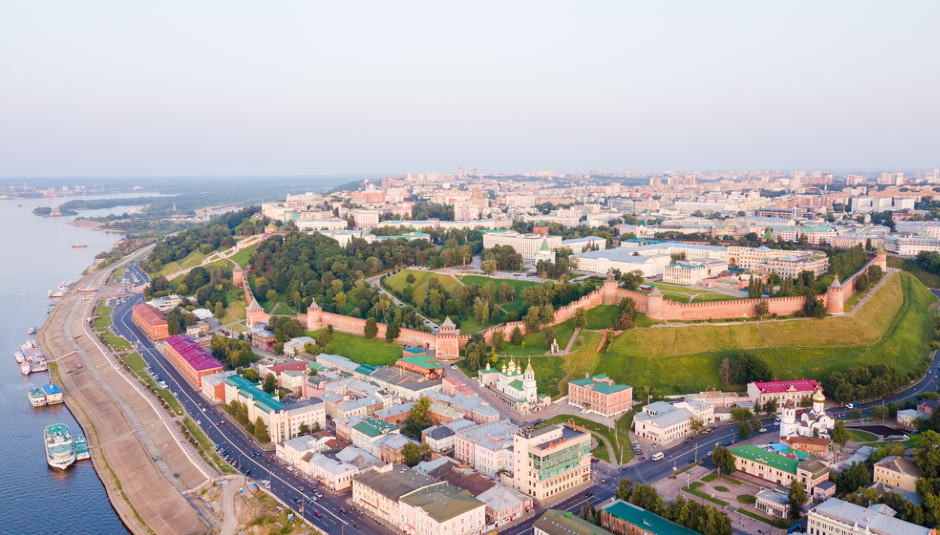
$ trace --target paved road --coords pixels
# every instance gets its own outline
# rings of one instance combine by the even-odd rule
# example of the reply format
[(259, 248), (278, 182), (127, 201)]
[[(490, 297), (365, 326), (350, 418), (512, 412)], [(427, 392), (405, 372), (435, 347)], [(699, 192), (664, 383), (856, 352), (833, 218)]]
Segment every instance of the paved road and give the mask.
[[(123, 304), (115, 308), (113, 316), (115, 329), (138, 347), (140, 354), (168, 384), (187, 412), (192, 412), (194, 420), (201, 421), (200, 426), (214, 444), (221, 444), (228, 453), (235, 457), (242, 470), (249, 469), (251, 477), (257, 480), (270, 480), (272, 493), (295, 510), (295, 514), (301, 514), (318, 529), (326, 533), (338, 533), (343, 525), (352, 532), (358, 531), (368, 535), (388, 534), (389, 530), (362, 515), (350, 512), (343, 516), (339, 511), (344, 508), (349, 509), (349, 491), (336, 495), (321, 488), (324, 497), (313, 504), (296, 504), (293, 500), (304, 495), (299, 489), (305, 487), (305, 494), (309, 495), (311, 484), (288, 471), (285, 467), (275, 463), (265, 464), (266, 455), (249, 457), (251, 453), (260, 449), (254, 441), (246, 437), (236, 426), (226, 423), (219, 426), (214, 424), (229, 420), (225, 413), (205, 401), (196, 389), (184, 379), (147, 337), (143, 335), (131, 320), (131, 307), (143, 300), (142, 294), (136, 294)], [(134, 265), (134, 273), (146, 280), (146, 276)], [(322, 512), (322, 517), (315, 517), (315, 510)], [(354, 530), (354, 524), (360, 524), (360, 530)], [(202, 412), (202, 405), (207, 405), (206, 412)], [(207, 411), (215, 411), (213, 415)]]
[[(586, 500), (596, 504), (612, 499), (621, 477), (648, 484), (651, 484), (670, 475), (675, 468), (681, 469), (697, 459), (705, 459), (704, 466), (713, 468), (706, 454), (718, 443), (729, 444), (736, 439), (737, 425), (727, 424), (684, 443), (667, 448), (652, 448), (644, 446), (646, 460), (632, 465), (622, 471), (605, 463), (597, 463), (593, 471), (594, 485), (556, 504), (551, 507), (578, 513)], [(251, 476), (258, 479), (271, 479), (271, 491), (300, 514), (302, 508), (292, 500), (301, 496), (300, 487), (309, 487), (309, 483), (294, 475), (278, 464), (265, 464), (262, 457), (250, 458), (248, 454), (260, 448), (236, 427), (228, 424), (217, 426), (212, 423), (228, 419), (224, 412), (216, 410), (216, 415), (195, 416), (210, 439), (234, 455), (242, 466), (251, 470)], [(194, 387), (189, 384), (130, 320), (130, 310), (133, 305), (142, 301), (142, 295), (137, 294), (114, 310), (114, 324), (120, 335), (139, 345), (143, 357), (169, 384), (187, 411), (199, 412), (204, 400)], [(320, 529), (332, 534), (343, 525), (350, 527), (359, 522), (361, 532), (369, 534), (388, 534), (390, 530), (355, 512), (340, 516), (339, 509), (349, 507), (349, 493), (336, 495), (323, 490), (324, 499), (303, 509), (303, 516)], [(936, 391), (940, 375), (937, 352), (933, 352), (929, 371), (923, 380), (884, 400), (884, 404), (909, 400), (926, 391)], [(506, 535), (520, 535), (528, 532), (544, 509), (538, 508), (521, 522), (499, 531)], [(776, 434), (778, 428), (773, 419), (764, 419), (763, 424), (769, 434)], [(129, 268), (143, 281), (148, 281), (147, 276), (135, 264)], [(656, 451), (663, 451), (664, 459), (658, 462), (649, 461), (649, 456)], [(883, 404), (878, 401), (859, 405), (864, 412), (870, 412), (872, 406)], [(848, 409), (841, 408), (829, 411), (836, 417), (844, 417)], [(324, 513), (320, 519), (313, 515), (314, 508)], [(940, 291), (933, 292), (940, 297)], [(215, 409), (210, 405), (207, 410)]]

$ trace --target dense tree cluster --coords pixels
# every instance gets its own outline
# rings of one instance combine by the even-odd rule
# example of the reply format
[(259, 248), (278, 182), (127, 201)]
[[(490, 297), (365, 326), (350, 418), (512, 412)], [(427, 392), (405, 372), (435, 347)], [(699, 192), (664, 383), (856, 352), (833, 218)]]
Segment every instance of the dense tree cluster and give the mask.
[(425, 204), (415, 204), (412, 209), (412, 218), (415, 220), (438, 219), (442, 221), (454, 221), (455, 217), (454, 207), (451, 205), (446, 205), (431, 203)]
[(928, 272), (936, 274), (940, 274), (940, 254), (933, 252), (921, 251), (917, 256), (915, 260), (918, 265)]
[(210, 350), (212, 354), (216, 359), (232, 368), (249, 365), (257, 360), (250, 343), (246, 340), (241, 340), (220, 336), (214, 336), (210, 344)]
[(753, 354), (744, 352), (736, 354), (723, 360), (720, 367), (719, 374), (722, 380), (727, 384), (736, 384), (743, 385), (752, 382), (759, 382), (772, 380), (772, 371), (770, 367), (764, 360)]
[(703, 505), (697, 502), (685, 499), (681, 494), (668, 504), (659, 496), (655, 488), (649, 485), (635, 484), (628, 479), (622, 478), (615, 493), (617, 498), (647, 510), (668, 520), (688, 528), (704, 535), (731, 535), (732, 531), (731, 521), (726, 513), (710, 505)]
[(823, 387), (828, 396), (835, 401), (842, 402), (851, 402), (878, 398), (897, 390), (910, 382), (911, 378), (909, 374), (902, 373), (890, 366), (883, 364), (875, 364), (865, 367), (854, 367), (842, 372), (834, 372), (823, 380)]
[(826, 250), (830, 257), (829, 273), (838, 276), (841, 282), (849, 278), (860, 269), (869, 261), (868, 257), (863, 246), (860, 244), (852, 248), (843, 250), (839, 249)]
[(263, 231), (265, 221), (249, 219), (259, 210), (259, 206), (253, 206), (212, 219), (209, 224), (197, 226), (168, 237), (156, 244), (152, 252), (140, 264), (141, 268), (148, 273), (156, 273), (166, 265), (183, 259), (195, 250), (206, 255), (214, 251), (233, 247), (235, 243), (234, 237), (238, 235), (252, 235)]
[(513, 247), (507, 245), (503, 246), (495, 246), (490, 249), (483, 249), (481, 259), (483, 262), (490, 261), (494, 261), (496, 266), (496, 270), (503, 271), (517, 271), (521, 269), (523, 264), (523, 260), (522, 255), (516, 252)]

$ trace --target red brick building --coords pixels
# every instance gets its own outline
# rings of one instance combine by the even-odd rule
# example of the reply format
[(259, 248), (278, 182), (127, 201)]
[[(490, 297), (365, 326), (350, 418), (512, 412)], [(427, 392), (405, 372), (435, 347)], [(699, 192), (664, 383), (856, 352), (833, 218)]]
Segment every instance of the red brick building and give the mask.
[(568, 401), (571, 405), (609, 417), (630, 410), (632, 406), (632, 387), (615, 383), (605, 375), (590, 376), (586, 373), (585, 378), (569, 382)]
[(192, 381), (196, 386), (201, 388), (202, 382), (202, 377), (223, 372), (222, 365), (203, 347), (187, 336), (177, 335), (167, 338), (164, 348), (164, 353), (182, 373)]
[(132, 307), (132, 321), (148, 336), (154, 340), (162, 339), (168, 337), (168, 323), (164, 314), (151, 305), (147, 304), (139, 304)]

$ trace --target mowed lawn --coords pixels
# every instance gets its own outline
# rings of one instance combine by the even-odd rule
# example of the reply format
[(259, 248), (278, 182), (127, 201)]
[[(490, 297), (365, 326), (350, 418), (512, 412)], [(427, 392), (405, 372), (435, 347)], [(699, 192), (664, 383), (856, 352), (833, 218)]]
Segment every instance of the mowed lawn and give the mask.
[(700, 391), (713, 386), (722, 386), (717, 372), (722, 359), (744, 349), (764, 359), (781, 379), (812, 378), (821, 379), (833, 371), (879, 363), (889, 364), (902, 371), (910, 370), (927, 352), (927, 344), (933, 335), (933, 316), (936, 297), (912, 275), (901, 273), (890, 278), (856, 316), (809, 320), (770, 322), (722, 326), (708, 325), (627, 331), (616, 338), (599, 361), (594, 373), (606, 373), (619, 382), (634, 385), (648, 385), (670, 392)]
[(243, 269), (245, 269), (249, 263), (251, 257), (254, 253), (258, 246), (258, 244), (255, 244), (248, 247), (242, 249), (237, 252), (230, 257), (230, 260), (234, 261), (237, 264)]
[[(428, 283), (432, 276), (437, 278), (442, 288), (444, 288), (451, 297), (456, 297), (457, 291), (459, 284), (453, 277), (422, 270), (403, 270), (385, 279), (388, 286), (395, 291), (400, 292), (409, 286), (412, 288), (413, 304), (422, 303), (426, 298), (429, 292)], [(416, 281), (410, 285), (407, 282), (407, 276), (410, 274), (414, 275)]]
[[(550, 342), (546, 343), (544, 334), (540, 331), (524, 335), (524, 345), (515, 346), (510, 343), (508, 339), (504, 347), (503, 354), (513, 356), (544, 355), (550, 352)], [(573, 318), (562, 323), (552, 326), (560, 350), (564, 350), (571, 338), (574, 332)], [(525, 327), (520, 327), (523, 331)]]
[(617, 320), (619, 315), (619, 306), (615, 305), (601, 305), (588, 310), (586, 314), (587, 318), (587, 324), (586, 329), (591, 330), (595, 330), (612, 329)]
[[(335, 331), (331, 341), (324, 351), (326, 353), (344, 356), (358, 363), (376, 366), (391, 366), (402, 356), (402, 346), (387, 342), (382, 338), (367, 339), (363, 337)], [(316, 331), (305, 333), (318, 341), (324, 329)]]
[(542, 284), (537, 282), (524, 280), (504, 278), (495, 278), (477, 275), (469, 275), (459, 278), (463, 283), (469, 286), (476, 284), (483, 286), (489, 282), (493, 282), (498, 291), (501, 284), (505, 282), (516, 290), (516, 297), (513, 301), (500, 305), (508, 312), (517, 312), (521, 313), (525, 306), (525, 302), (521, 299), (520, 295), (523, 289), (527, 287), (536, 286)]

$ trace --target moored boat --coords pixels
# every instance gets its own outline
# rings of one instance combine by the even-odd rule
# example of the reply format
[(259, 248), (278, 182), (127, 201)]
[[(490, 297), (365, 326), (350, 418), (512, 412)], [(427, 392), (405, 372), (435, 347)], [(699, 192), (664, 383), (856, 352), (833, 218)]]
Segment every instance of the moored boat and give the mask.
[(38, 331), (39, 330), (35, 327), (31, 327), (30, 329), (29, 327), (28, 334), (31, 335), (36, 334)]
[(18, 351), (14, 353), (15, 359), (18, 363), (22, 363), (26, 361), (25, 357), (22, 352)]
[(22, 362), (20, 366), (22, 374), (27, 376), (29, 375), (31, 371), (31, 367), (29, 362)]
[(73, 442), (76, 460), (82, 460), (90, 458), (90, 454), (86, 438), (82, 434), (77, 434)]
[(64, 424), (54, 424), (45, 428), (44, 435), (44, 442), (47, 459), (47, 463), (52, 467), (64, 470), (74, 463), (76, 459), (73, 441), (68, 427)]
[(45, 394), (41, 388), (37, 388), (29, 391), (28, 396), (30, 403), (33, 407), (38, 407), (47, 405), (47, 400)]
[(30, 369), (31, 373), (42, 372), (48, 370), (48, 365), (46, 360), (43, 356), (30, 361)]

